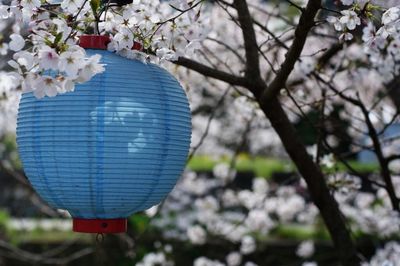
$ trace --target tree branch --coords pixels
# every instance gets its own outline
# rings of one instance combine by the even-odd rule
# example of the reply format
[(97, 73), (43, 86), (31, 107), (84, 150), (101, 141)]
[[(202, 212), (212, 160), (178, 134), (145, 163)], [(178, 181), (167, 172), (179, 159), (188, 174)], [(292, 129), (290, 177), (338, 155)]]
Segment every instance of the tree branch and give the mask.
[(323, 69), (336, 54), (343, 49), (344, 46), (343, 43), (336, 43), (333, 45), (320, 56), (318, 60), (318, 69)]
[(364, 117), (368, 130), (368, 135), (372, 142), (375, 154), (378, 160), (380, 166), (380, 170), (382, 178), (385, 183), (387, 192), (389, 196), (393, 209), (400, 212), (400, 200), (397, 196), (391, 176), (391, 174), (388, 165), (388, 160), (384, 156), (378, 134), (372, 122), (369, 117), (369, 113), (367, 109), (363, 103), (360, 99), (356, 99), (352, 97), (346, 96), (343, 92), (339, 91), (330, 83), (326, 81), (318, 75), (314, 73), (313, 75), (316, 79), (324, 84), (330, 89), (336, 93), (344, 100), (358, 107), (361, 111)]
[(400, 212), (400, 207), (399, 205), (400, 201), (396, 194), (396, 193), (389, 168), (388, 162), (383, 153), (381, 144), (376, 130), (370, 119), (368, 110), (366, 108), (363, 103), (359, 99), (359, 107), (363, 113), (368, 129), (370, 139), (371, 138), (373, 145), (375, 154), (379, 162), (380, 166), (380, 171), (383, 179), (386, 185), (386, 189), (388, 193), (393, 209)]
[(262, 24), (258, 21), (257, 20), (253, 20), (254, 24), (258, 26), (261, 29), (270, 35), (276, 42), (278, 44), (282, 47), (287, 50), (289, 50), (289, 48), (284, 42), (280, 40), (278, 36), (275, 35), (272, 31), (268, 29), (268, 27)]
[(264, 92), (261, 98), (262, 102), (267, 102), (268, 100), (273, 98), (279, 93), (280, 89), (284, 88), (287, 80), (293, 69), (296, 62), (300, 57), (301, 53), (303, 49), (309, 32), (314, 25), (314, 19), (317, 13), (321, 7), (321, 0), (310, 0), (307, 5), (302, 14), (300, 18), (299, 23), (295, 31), (295, 37), (291, 47), (286, 55), (286, 58), (277, 74), (275, 78)]
[(231, 52), (238, 58), (241, 63), (245, 64), (245, 60), (243, 58), (238, 52), (238, 51), (229, 45), (225, 42), (214, 38), (209, 37), (206, 39), (214, 42), (224, 47)]
[(388, 163), (389, 163), (395, 160), (400, 160), (400, 154), (396, 154), (386, 157), (387, 164)]
[(291, 47), (288, 52), (286, 58), (274, 80), (269, 87), (272, 92), (264, 97), (267, 86), (261, 77), (260, 71), (258, 46), (253, 26), (253, 20), (250, 14), (247, 4), (245, 0), (234, 0), (234, 5), (237, 10), (239, 23), (243, 33), (246, 56), (246, 76), (243, 78), (221, 71), (216, 70), (212, 68), (187, 59), (180, 59), (179, 64), (187, 67), (209, 77), (216, 78), (234, 85), (239, 85), (247, 88), (254, 94), (261, 108), (275, 130), (278, 134), (287, 152), (306, 182), (313, 201), (320, 211), (321, 214), (344, 266), (352, 266), (359, 265), (359, 259), (348, 228), (337, 203), (331, 194), (325, 181), (324, 175), (318, 165), (314, 163), (312, 159), (308, 154), (294, 127), (282, 107), (276, 95), (280, 88), (284, 87), (287, 80), (302, 52), (308, 33), (314, 25), (314, 19), (321, 6), (321, 0), (309, 0), (306, 8), (302, 13), (299, 24), (295, 31), (295, 37)]
[(278, 99), (274, 97), (264, 104), (261, 107), (279, 136), (286, 150), (289, 155), (307, 184), (310, 195), (314, 203), (318, 208), (341, 258), (343, 265), (348, 266), (352, 266), (359, 265), (359, 259), (356, 254), (358, 254), (354, 246), (344, 219), (337, 203), (331, 194), (325, 181), (323, 174), (320, 169), (313, 161), (306, 151), (305, 147), (283, 109)]
[(174, 63), (178, 65), (183, 66), (187, 68), (197, 72), (205, 76), (220, 80), (229, 83), (229, 84), (238, 86), (247, 87), (249, 86), (247, 79), (243, 77), (238, 76), (222, 71), (213, 68), (205, 65), (193, 60), (184, 57), (180, 57), (178, 60), (173, 62)]
[(400, 111), (400, 75), (399, 75), (395, 77), (390, 82), (386, 84), (386, 88), (389, 93), (391, 99), (394, 104), (395, 104), (397, 111)]
[(238, 19), (242, 30), (243, 36), (246, 55), (246, 76), (249, 81), (258, 82), (261, 80), (260, 67), (259, 57), (258, 50), (258, 46), (255, 31), (253, 25), (253, 19), (251, 15), (246, 1), (242, 0), (234, 0), (234, 5), (237, 11), (238, 15)]

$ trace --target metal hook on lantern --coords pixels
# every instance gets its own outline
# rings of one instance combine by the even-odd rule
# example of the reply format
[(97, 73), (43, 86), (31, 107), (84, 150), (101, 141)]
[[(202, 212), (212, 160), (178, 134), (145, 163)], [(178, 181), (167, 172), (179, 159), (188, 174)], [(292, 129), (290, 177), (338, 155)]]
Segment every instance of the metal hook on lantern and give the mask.
[(104, 242), (104, 234), (102, 233), (98, 233), (96, 236), (96, 240), (97, 244), (100, 244)]

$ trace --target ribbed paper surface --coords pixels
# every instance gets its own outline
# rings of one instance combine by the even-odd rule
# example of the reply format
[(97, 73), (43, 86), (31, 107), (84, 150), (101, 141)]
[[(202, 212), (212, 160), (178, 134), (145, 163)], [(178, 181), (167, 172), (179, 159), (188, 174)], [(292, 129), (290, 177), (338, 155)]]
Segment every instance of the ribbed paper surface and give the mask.
[(191, 121), (188, 101), (183, 90), (177, 81), (166, 71), (158, 66), (124, 58), (106, 51), (96, 50), (87, 50), (88, 54), (98, 53), (102, 55), (102, 63), (106, 64), (106, 71), (94, 77), (91, 81), (77, 86), (74, 92), (51, 98), (36, 99), (31, 93), (24, 94), (20, 102), (17, 131), (17, 143), (24, 169), (32, 185), (44, 200), (54, 207), (68, 210), (73, 217), (88, 218), (116, 218), (127, 217), (132, 213), (146, 209), (160, 202), (174, 186), (184, 167), (189, 149), (191, 132)]

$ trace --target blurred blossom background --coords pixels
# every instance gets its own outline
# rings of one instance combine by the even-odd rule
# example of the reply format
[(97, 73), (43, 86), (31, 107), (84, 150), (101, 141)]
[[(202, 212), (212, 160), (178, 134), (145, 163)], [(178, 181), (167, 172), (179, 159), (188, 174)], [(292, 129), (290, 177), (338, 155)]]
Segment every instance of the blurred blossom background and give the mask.
[[(176, 64), (161, 56), (159, 62), (179, 79), (189, 98), (192, 112), (192, 142), (187, 166), (175, 188), (161, 204), (129, 218), (127, 234), (107, 235), (102, 243), (97, 243), (95, 236), (71, 233), (71, 220), (67, 212), (50, 208), (32, 189), (24, 174), (18, 155), (15, 139), (16, 117), (21, 90), (15, 76), (6, 74), (13, 69), (7, 62), (14, 57), (8, 47), (11, 33), (16, 31), (13, 18), (0, 20), (0, 220), (0, 265), (85, 265), (194, 266), (341, 265), (340, 259), (323, 220), (296, 165), (287, 154), (279, 137), (254, 96), (249, 90), (190, 70), (180, 63)], [(322, 172), (330, 193), (336, 201), (355, 246), (361, 264), (365, 266), (400, 265), (400, 222), (398, 200), (389, 194), (387, 176), (391, 181), (391, 191), (400, 196), (400, 150), (398, 117), (400, 108), (400, 7), (383, 17), (388, 23), (381, 23), (385, 10), (400, 4), (396, 1), (340, 1), (326, 0), (316, 18), (316, 25), (309, 33), (303, 51), (284, 87), (279, 90), (279, 99), (300, 140), (305, 144), (309, 156)], [(206, 22), (191, 35), (205, 36), (192, 50), (187, 47), (185, 56), (221, 71), (242, 76), (246, 70), (246, 50), (243, 44), (242, 30), (237, 24), (237, 16), (231, 1), (204, 1), (200, 16)], [(295, 36), (294, 31), (307, 1), (269, 1), (247, 0), (259, 46), (260, 72), (265, 83), (272, 82), (286, 56)], [(18, 29), (22, 36), (29, 34), (27, 23)], [(362, 13), (366, 6), (378, 22)], [(154, 6), (159, 1), (148, 1)], [(197, 1), (171, 1), (192, 3)]]

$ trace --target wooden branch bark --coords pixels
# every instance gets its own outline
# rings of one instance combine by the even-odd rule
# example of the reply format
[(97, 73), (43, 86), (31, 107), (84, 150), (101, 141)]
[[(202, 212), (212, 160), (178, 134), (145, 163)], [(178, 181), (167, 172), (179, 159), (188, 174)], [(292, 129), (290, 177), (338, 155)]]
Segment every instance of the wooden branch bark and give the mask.
[(382, 147), (376, 130), (371, 120), (370, 121), (369, 113), (365, 106), (364, 106), (361, 101), (359, 106), (365, 118), (368, 129), (369, 137), (371, 138), (376, 156), (378, 160), (380, 167), (380, 172), (383, 179), (385, 183), (386, 187), (393, 209), (399, 212), (400, 210), (400, 201), (396, 194), (389, 167), (389, 164), (383, 153)]
[(253, 19), (251, 15), (246, 1), (240, 0), (234, 0), (234, 7), (236, 8), (238, 15), (238, 20), (240, 24), (242, 31), (244, 40), (244, 44), (246, 57), (246, 77), (250, 80), (257, 82), (261, 81), (260, 64), (259, 59), (258, 46), (255, 31), (253, 25)]
[(382, 177), (385, 184), (385, 188), (389, 196), (393, 209), (400, 212), (400, 200), (396, 194), (390, 171), (389, 166), (390, 161), (384, 156), (381, 144), (379, 138), (378, 133), (375, 128), (369, 117), (369, 112), (361, 100), (352, 97), (346, 96), (343, 92), (339, 91), (330, 83), (326, 81), (318, 75), (314, 73), (313, 76), (318, 80), (324, 84), (333, 91), (340, 97), (344, 100), (358, 107), (361, 111), (364, 117), (368, 130), (368, 134), (371, 139), (374, 149), (375, 154), (378, 160), (380, 167), (380, 172)]
[(400, 111), (400, 76), (395, 76), (392, 81), (387, 84), (386, 85), (386, 91), (388, 91), (391, 99), (392, 101), (395, 105), (397, 110)]
[(325, 68), (325, 67), (335, 55), (342, 50), (344, 46), (343, 43), (335, 43), (320, 57), (318, 59), (318, 69), (322, 69)]
[(325, 181), (324, 176), (319, 167), (313, 161), (308, 154), (304, 145), (301, 141), (295, 129), (289, 120), (278, 99), (275, 97), (261, 105), (262, 110), (270, 121), (280, 138), (287, 152), (307, 184), (309, 192), (314, 203), (318, 208), (325, 223), (344, 266), (354, 266), (359, 265), (359, 260), (356, 249), (351, 238), (337, 203), (331, 194)]
[(321, 6), (321, 0), (309, 0), (307, 6), (302, 12), (299, 23), (295, 31), (295, 38), (278, 73), (273, 81), (268, 87), (263, 81), (260, 73), (258, 47), (256, 37), (253, 26), (253, 20), (250, 14), (247, 4), (245, 0), (234, 0), (234, 5), (238, 12), (238, 18), (243, 32), (246, 55), (246, 74), (245, 78), (237, 77), (227, 73), (219, 71), (187, 59), (180, 59), (177, 63), (196, 71), (206, 76), (222, 80), (231, 84), (245, 87), (251, 91), (255, 96), (265, 114), (278, 134), (287, 152), (306, 182), (313, 201), (320, 211), (322, 217), (328, 229), (342, 263), (346, 266), (352, 266), (359, 265), (359, 260), (356, 249), (350, 235), (337, 203), (331, 194), (325, 181), (324, 176), (317, 164), (315, 164), (308, 154), (295, 129), (288, 118), (276, 96), (281, 88), (285, 87), (288, 78), (301, 54), (309, 32), (314, 25), (314, 19)]
[(236, 86), (248, 87), (249, 84), (246, 78), (238, 76), (236, 76), (226, 72), (218, 70), (200, 63), (190, 59), (184, 57), (180, 57), (177, 61), (174, 61), (175, 64), (186, 67), (187, 68), (195, 71), (205, 76), (220, 80)]
[(400, 154), (396, 154), (386, 157), (386, 161), (389, 163), (395, 160), (400, 160)]
[(291, 46), (289, 50), (286, 55), (286, 58), (282, 64), (279, 71), (274, 79), (270, 84), (266, 90), (264, 90), (262, 97), (261, 95), (262, 102), (266, 102), (270, 99), (275, 97), (281, 89), (285, 87), (288, 78), (290, 74), (293, 70), (295, 64), (299, 58), (304, 47), (305, 43), (307, 39), (307, 35), (314, 25), (314, 19), (317, 13), (321, 7), (321, 0), (310, 0), (307, 5), (307, 6), (303, 11), (299, 21), (299, 23), (295, 31), (295, 37)]
[(304, 145), (299, 138), (297, 133), (283, 109), (277, 97), (281, 88), (285, 87), (287, 80), (293, 69), (301, 54), (307, 39), (307, 35), (314, 25), (314, 19), (321, 7), (321, 0), (309, 0), (305, 9), (301, 9), (302, 13), (297, 27), (296, 27), (294, 40), (286, 56), (286, 58), (272, 83), (267, 86), (258, 81), (262, 80), (260, 75), (257, 71), (258, 63), (258, 58), (255, 60), (257, 41), (254, 35), (253, 21), (249, 14), (247, 4), (242, 0), (235, 0), (234, 3), (238, 12), (240, 24), (243, 32), (246, 53), (247, 65), (247, 71), (253, 71), (251, 76), (246, 74), (246, 78), (250, 78), (251, 86), (247, 88), (253, 92), (265, 114), (278, 134), (287, 152), (305, 180), (314, 203), (316, 204), (329, 231), (335, 246), (344, 265), (359, 265), (360, 261), (349, 231), (336, 201), (331, 195), (326, 183), (324, 176), (319, 167), (309, 156)]
[(262, 24), (258, 21), (257, 20), (253, 20), (253, 23), (259, 27), (261, 29), (270, 35), (276, 42), (277, 43), (282, 47), (287, 50), (289, 50), (289, 47), (276, 36), (273, 32), (268, 29), (268, 27)]

